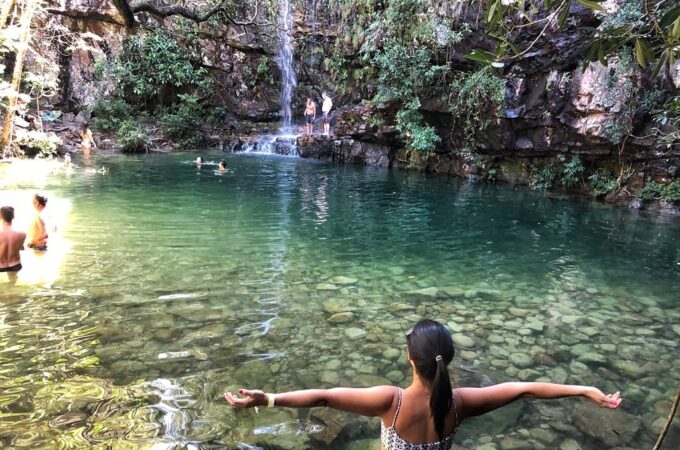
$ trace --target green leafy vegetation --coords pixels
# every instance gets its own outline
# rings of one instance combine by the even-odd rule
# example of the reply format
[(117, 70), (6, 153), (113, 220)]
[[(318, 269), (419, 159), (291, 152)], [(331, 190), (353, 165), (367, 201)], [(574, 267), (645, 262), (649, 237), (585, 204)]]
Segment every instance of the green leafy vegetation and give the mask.
[(491, 67), (484, 67), (477, 71), (468, 73), (455, 74), (450, 86), (449, 103), (453, 123), (452, 130), (456, 130), (456, 135), (464, 145), (472, 146), (484, 137), (491, 120), (504, 104), (506, 84), (504, 80), (496, 75)]
[[(503, 64), (516, 59), (534, 49), (546, 31), (569, 26), (570, 8), (577, 3), (593, 10), (603, 23), (596, 29), (590, 30), (585, 34), (589, 49), (583, 68), (590, 62), (600, 61), (603, 65), (607, 65), (607, 56), (614, 54), (625, 48), (633, 49), (638, 66), (645, 68), (653, 64), (652, 74), (654, 78), (663, 68), (673, 64), (680, 55), (680, 7), (676, 3), (663, 0), (631, 0), (617, 3), (618, 8), (611, 12), (605, 11), (601, 0), (546, 0), (540, 5), (517, 1), (492, 0), (483, 2), (485, 33), (495, 44), (488, 48), (476, 48), (466, 56), (470, 60), (485, 64)], [(518, 27), (534, 27), (538, 34), (529, 44), (512, 41)]]
[(33, 156), (46, 157), (51, 155), (59, 149), (62, 144), (61, 138), (51, 133), (47, 133), (36, 130), (27, 131), (21, 130), (17, 132), (15, 142), (27, 156)]
[(625, 136), (631, 132), (633, 116), (638, 107), (640, 100), (638, 93), (638, 89), (632, 77), (635, 72), (632, 56), (630, 51), (623, 49), (617, 54), (617, 63), (611, 71), (608, 81), (606, 100), (607, 101), (606, 108), (610, 108), (619, 107), (618, 113), (611, 115), (612, 119), (606, 123), (603, 132), (603, 136), (610, 141), (617, 144), (621, 142)]
[(614, 191), (620, 187), (617, 180), (609, 170), (604, 170), (602, 171), (596, 171), (588, 177), (588, 182), (593, 193), (598, 197), (604, 196)]
[(131, 119), (127, 119), (121, 123), (117, 133), (117, 139), (122, 153), (146, 153), (151, 146), (151, 142), (148, 136), (140, 127), (137, 122)]
[(133, 110), (131, 106), (121, 98), (113, 98), (111, 99), (101, 99), (96, 102), (92, 110), (92, 114), (94, 118), (93, 123), (93, 127), (101, 131), (115, 131), (120, 127), (121, 123), (129, 118), (133, 114)]
[(115, 84), (117, 94), (128, 101), (133, 100), (144, 105), (144, 109), (152, 111), (158, 106), (171, 105), (176, 100), (178, 95), (189, 90), (208, 90), (213, 84), (205, 69), (194, 63), (192, 53), (184, 47), (168, 32), (161, 29), (156, 29), (149, 32), (128, 36), (123, 43), (123, 49), (111, 63), (108, 72)]
[(680, 145), (680, 94), (669, 98), (662, 104), (652, 110), (653, 120), (655, 127), (655, 131), (658, 138), (658, 144), (662, 147), (670, 148), (675, 145)]
[(148, 113), (154, 113), (160, 117), (166, 135), (187, 147), (201, 142), (200, 132), (204, 114), (199, 104), (199, 96), (210, 91), (213, 83), (206, 70), (196, 63), (192, 47), (196, 40), (195, 28), (186, 24), (180, 27), (183, 32), (181, 41), (162, 28), (129, 36), (124, 40), (122, 51), (115, 56), (112, 61), (98, 62), (95, 68), (95, 77), (115, 87), (112, 92), (100, 93), (93, 109), (95, 127), (102, 131), (116, 131), (123, 151), (135, 153), (148, 150), (150, 143), (140, 128), (131, 118)]
[(558, 160), (561, 164), (561, 172), (560, 181), (561, 185), (567, 188), (571, 188), (583, 183), (583, 176), (585, 172), (585, 167), (582, 162), (580, 157), (578, 155), (574, 155), (568, 162), (564, 155), (559, 155)]
[(540, 167), (533, 165), (529, 165), (530, 179), (530, 187), (535, 190), (545, 191), (553, 188), (558, 177), (558, 173), (554, 164), (547, 164), (546, 166)]
[(177, 142), (181, 145), (187, 147), (195, 146), (201, 142), (201, 137), (195, 131), (200, 128), (203, 121), (204, 112), (201, 106), (198, 102), (198, 96), (187, 94), (181, 94), (179, 102), (161, 117), (164, 133), (167, 137)]
[(674, 180), (667, 184), (658, 183), (653, 181), (648, 181), (644, 186), (639, 195), (640, 199), (645, 201), (658, 200), (663, 200), (669, 202), (680, 202), (680, 180)]
[[(397, 128), (404, 138), (407, 148), (424, 152), (435, 150), (441, 139), (432, 126), (426, 123), (420, 111), (421, 97), (424, 91), (444, 85), (450, 67), (446, 62), (438, 64), (438, 58), (442, 52), (462, 38), (464, 33), (453, 31), (448, 27), (441, 27), (441, 20), (424, 0), (396, 0), (389, 3), (385, 9), (374, 14), (372, 22), (368, 25), (360, 52), (363, 62), (377, 69), (377, 95), (375, 100), (399, 100), (402, 109), (397, 113)], [(332, 67), (338, 64), (338, 60), (328, 63)], [(342, 79), (350, 75), (342, 73)]]

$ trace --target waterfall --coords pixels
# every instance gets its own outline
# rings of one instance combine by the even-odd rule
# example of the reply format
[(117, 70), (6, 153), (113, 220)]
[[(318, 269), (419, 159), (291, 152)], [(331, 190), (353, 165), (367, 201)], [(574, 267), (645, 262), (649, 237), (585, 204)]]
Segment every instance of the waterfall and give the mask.
[(294, 90), (297, 84), (293, 64), (293, 22), (289, 0), (279, 0), (279, 17), (278, 21), (279, 31), (279, 38), (278, 64), (281, 71), (281, 96), (283, 121), (282, 132), (288, 135), (291, 131), (292, 119), (291, 102)]

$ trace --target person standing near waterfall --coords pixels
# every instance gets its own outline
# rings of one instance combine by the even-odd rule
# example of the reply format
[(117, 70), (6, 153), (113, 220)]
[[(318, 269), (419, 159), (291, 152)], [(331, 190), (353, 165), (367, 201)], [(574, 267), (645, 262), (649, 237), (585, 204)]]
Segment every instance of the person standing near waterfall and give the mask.
[(313, 125), (316, 118), (316, 104), (312, 99), (308, 97), (306, 102), (306, 106), (304, 114), (306, 123), (306, 134), (309, 138), (313, 132)]
[(331, 99), (326, 92), (323, 92), (322, 95), (323, 100), (322, 109), (324, 125), (324, 135), (329, 137), (330, 133), (330, 112), (332, 108), (333, 104)]

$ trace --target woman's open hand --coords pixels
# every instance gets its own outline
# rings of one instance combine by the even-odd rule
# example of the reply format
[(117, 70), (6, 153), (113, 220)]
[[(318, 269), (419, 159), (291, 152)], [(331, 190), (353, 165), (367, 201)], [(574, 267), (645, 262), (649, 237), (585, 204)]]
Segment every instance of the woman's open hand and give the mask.
[(261, 390), (251, 390), (239, 389), (237, 394), (243, 395), (243, 398), (239, 398), (230, 392), (225, 392), (224, 396), (229, 404), (237, 408), (249, 408), (259, 406), (266, 406), (268, 403), (267, 395)]
[(620, 392), (616, 392), (612, 394), (605, 394), (594, 386), (587, 391), (586, 396), (601, 407), (613, 409), (617, 408), (620, 404), (622, 400), (621, 397)]

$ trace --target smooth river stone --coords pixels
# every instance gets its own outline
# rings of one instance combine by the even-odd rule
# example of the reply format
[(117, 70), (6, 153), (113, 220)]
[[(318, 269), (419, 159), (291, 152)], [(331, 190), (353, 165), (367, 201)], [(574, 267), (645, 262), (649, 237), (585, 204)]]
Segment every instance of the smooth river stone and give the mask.
[(455, 322), (449, 322), (446, 324), (450, 331), (454, 333), (461, 333), (463, 330), (463, 326)]
[(342, 363), (339, 359), (334, 359), (329, 361), (324, 364), (324, 369), (327, 371), (333, 371), (338, 370), (341, 366), (342, 368)]
[(323, 303), (323, 307), (325, 312), (333, 314), (343, 312), (353, 311), (355, 308), (344, 302), (339, 300), (330, 300)]
[(332, 323), (345, 323), (350, 322), (354, 320), (354, 314), (351, 312), (340, 312), (342, 313), (338, 313), (334, 314), (328, 318), (328, 321)]
[(331, 277), (330, 282), (337, 285), (353, 285), (357, 283), (359, 281), (355, 278), (354, 278), (343, 276), (336, 276), (332, 278)]
[(535, 331), (539, 332), (543, 331), (544, 326), (542, 322), (536, 321), (529, 321), (524, 325), (525, 327)]
[(578, 442), (572, 439), (568, 439), (566, 440), (560, 444), (559, 450), (582, 450), (582, 448)]
[(444, 295), (448, 297), (453, 298), (463, 297), (465, 293), (462, 289), (455, 287), (444, 287), (440, 289), (442, 290), (441, 291)]
[(454, 343), (458, 346), (466, 348), (470, 348), (475, 346), (475, 341), (471, 338), (462, 334), (458, 333), (452, 335), (452, 339)]
[(640, 428), (641, 424), (640, 419), (619, 409), (614, 410), (599, 408), (595, 408), (590, 404), (583, 403), (574, 404), (572, 422), (576, 424), (579, 429), (587, 435), (599, 441), (604, 445), (613, 447), (626, 445), (630, 443)]
[(402, 372), (397, 370), (393, 370), (386, 374), (387, 378), (394, 383), (400, 383), (404, 378), (404, 376)]
[(511, 307), (507, 310), (512, 316), (517, 317), (523, 317), (527, 316), (530, 312), (530, 310), (518, 308), (516, 307)]
[(397, 266), (391, 266), (386, 269), (387, 272), (392, 275), (397, 276), (402, 275), (405, 273), (405, 269), (403, 267)]
[(360, 339), (365, 338), (367, 333), (365, 330), (358, 328), (348, 328), (345, 330), (345, 334), (349, 340), (356, 340)]
[(319, 291), (334, 291), (339, 289), (339, 287), (334, 284), (328, 283), (320, 283), (318, 284), (317, 284), (315, 289)]
[(529, 355), (522, 353), (512, 353), (509, 357), (509, 361), (514, 365), (521, 368), (525, 368), (529, 367), (533, 365), (533, 359)]
[(393, 348), (389, 348), (391, 349), (388, 349), (383, 352), (383, 356), (387, 359), (396, 359), (400, 356), (401, 352), (398, 350)]
[(429, 287), (427, 288), (426, 288), (410, 291), (406, 293), (412, 295), (417, 296), (428, 297), (433, 298), (437, 296), (439, 291), (436, 287)]

